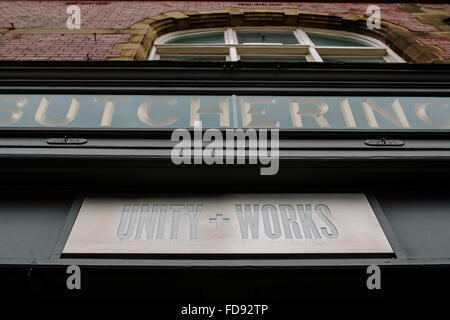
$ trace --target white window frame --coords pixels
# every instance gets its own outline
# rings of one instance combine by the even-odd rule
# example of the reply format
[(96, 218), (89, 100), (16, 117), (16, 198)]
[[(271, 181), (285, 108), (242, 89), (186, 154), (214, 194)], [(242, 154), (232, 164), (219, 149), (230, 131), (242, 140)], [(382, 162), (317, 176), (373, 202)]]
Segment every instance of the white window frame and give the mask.
[[(309, 62), (323, 62), (323, 57), (358, 58), (383, 58), (385, 62), (391, 63), (392, 62), (402, 63), (406, 62), (384, 43), (371, 37), (350, 32), (334, 30), (311, 28), (277, 27), (251, 27), (215, 28), (188, 30), (177, 31), (162, 36), (156, 39), (150, 53), (149, 60), (159, 60), (161, 55), (176, 56), (196, 56), (200, 57), (205, 56), (224, 56), (227, 61), (237, 61), (241, 59), (241, 55), (256, 57), (269, 57), (273, 56), (282, 57), (303, 57)], [(249, 43), (239, 44), (236, 31), (259, 31), (257, 30), (284, 31), (292, 31), (299, 43), (297, 44), (269, 44), (259, 43), (255, 44)], [(342, 36), (370, 44), (370, 47), (316, 46), (314, 44), (308, 36), (307, 32), (322, 34), (328, 36)], [(224, 44), (167, 44), (166, 41), (173, 40), (188, 35), (195, 35), (219, 32), (224, 32)]]

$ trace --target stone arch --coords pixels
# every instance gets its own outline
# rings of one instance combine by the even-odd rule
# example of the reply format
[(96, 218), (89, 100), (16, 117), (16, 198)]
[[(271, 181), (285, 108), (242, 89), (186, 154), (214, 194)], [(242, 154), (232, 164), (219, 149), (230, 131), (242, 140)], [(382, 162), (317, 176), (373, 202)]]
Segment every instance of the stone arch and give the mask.
[(165, 34), (176, 31), (194, 29), (245, 26), (273, 26), (308, 27), (347, 31), (367, 35), (384, 42), (407, 62), (439, 62), (446, 61), (438, 54), (439, 48), (420, 44), (415, 38), (414, 33), (404, 28), (389, 22), (382, 21), (380, 29), (368, 29), (366, 23), (366, 17), (360, 14), (311, 12), (295, 9), (251, 9), (229, 8), (220, 10), (184, 12), (176, 11), (168, 12), (151, 18), (145, 19), (131, 26), (129, 31), (132, 35), (127, 43), (117, 43), (113, 49), (122, 51), (120, 57), (111, 57), (106, 60), (144, 60), (148, 59), (151, 47), (155, 39)]

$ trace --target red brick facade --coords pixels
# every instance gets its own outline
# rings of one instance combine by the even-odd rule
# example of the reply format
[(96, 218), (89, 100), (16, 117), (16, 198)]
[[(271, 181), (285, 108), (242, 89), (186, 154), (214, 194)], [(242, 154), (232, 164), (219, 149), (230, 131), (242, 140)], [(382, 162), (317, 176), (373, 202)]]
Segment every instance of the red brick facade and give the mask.
[[(37, 59), (64, 60), (86, 60), (88, 54), (90, 59), (102, 60), (121, 56), (121, 52), (116, 43), (126, 43), (135, 33), (131, 31), (134, 25), (140, 21), (174, 11), (184, 13), (220, 10), (233, 8), (250, 9), (258, 9), (270, 11), (292, 8), (303, 12), (334, 15), (358, 15), (364, 17), (369, 3), (282, 2), (196, 1), (8, 1), (2, 0), (0, 4), (0, 60)], [(450, 27), (444, 18), (450, 17), (450, 4), (379, 4), (382, 20), (400, 28), (411, 41), (416, 42), (415, 55), (420, 56), (420, 50), (436, 53), (425, 59), (429, 62), (450, 62)], [(67, 7), (73, 4), (81, 7), (81, 28), (78, 32), (66, 29)]]
[(25, 34), (5, 34), (0, 37), (0, 56), (3, 59), (13, 58), (17, 60), (84, 60), (88, 59), (97, 60), (102, 60), (106, 57), (113, 57), (120, 56), (120, 51), (112, 49), (116, 42), (126, 42), (130, 36), (128, 35), (95, 35), (97, 36), (82, 34), (39, 34), (35, 35)]

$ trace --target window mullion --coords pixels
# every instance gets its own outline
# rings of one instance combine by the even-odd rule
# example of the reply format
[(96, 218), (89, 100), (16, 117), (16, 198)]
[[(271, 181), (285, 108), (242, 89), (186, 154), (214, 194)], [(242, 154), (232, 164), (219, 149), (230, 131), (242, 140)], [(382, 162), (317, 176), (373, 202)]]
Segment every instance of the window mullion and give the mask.
[(231, 28), (227, 28), (224, 32), (225, 43), (228, 44), (236, 44), (234, 43), (233, 30)]
[[(224, 31), (225, 39), (225, 43), (230, 45), (237, 44), (237, 37), (235, 32), (232, 28), (228, 28)], [(238, 61), (239, 59), (239, 55), (238, 55), (236, 47), (232, 46), (230, 46), (229, 50), (229, 54), (227, 58), (228, 61)]]
[(312, 43), (304, 31), (300, 29), (296, 29), (294, 32), (295, 37), (296, 37), (300, 44), (307, 45), (312, 45)]
[(313, 47), (309, 47), (309, 54), (306, 56), (306, 60), (310, 62), (323, 62), (323, 60), (320, 56), (316, 49)]
[(309, 54), (305, 57), (308, 62), (323, 62), (323, 60), (315, 48), (314, 43), (312, 42), (304, 31), (300, 29), (296, 29), (296, 31), (294, 31), (294, 34), (301, 44), (309, 46)]
[(238, 61), (239, 59), (239, 55), (238, 55), (236, 47), (233, 47), (233, 46), (229, 48), (229, 53), (230, 61)]

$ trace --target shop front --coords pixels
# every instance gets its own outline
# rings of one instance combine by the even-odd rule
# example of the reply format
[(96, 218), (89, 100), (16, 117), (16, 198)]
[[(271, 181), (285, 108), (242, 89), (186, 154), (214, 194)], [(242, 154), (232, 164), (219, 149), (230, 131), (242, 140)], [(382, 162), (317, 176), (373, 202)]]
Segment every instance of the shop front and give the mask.
[[(1, 97), (2, 119), (2, 271), (12, 292), (21, 297), (25, 283), (30, 284), (29, 297), (70, 297), (79, 294), (93, 298), (98, 293), (111, 298), (121, 290), (134, 289), (130, 297), (166, 299), (174, 293), (166, 288), (168, 280), (178, 291), (174, 298), (184, 301), (208, 298), (217, 302), (237, 286), (236, 299), (270, 297), (271, 301), (293, 298), (297, 287), (289, 285), (281, 293), (276, 288), (290, 282), (310, 288), (307, 298), (336, 299), (334, 291), (320, 290), (312, 283), (332, 283), (339, 291), (339, 298), (369, 298), (378, 295), (366, 287), (368, 265), (381, 267), (384, 298), (423, 298), (423, 290), (435, 290), (444, 285), (448, 272), (448, 214), (449, 202), (447, 182), (449, 176), (448, 99), (447, 67), (408, 65), (390, 67), (326, 65), (318, 66), (262, 63), (226, 65), (214, 62), (206, 63), (201, 74), (193, 72), (193, 66), (162, 62), (158, 65), (94, 62), (81, 64), (76, 62), (2, 63)], [(82, 277), (80, 293), (66, 289), (67, 266), (80, 266)], [(262, 130), (267, 132), (265, 156), (251, 160), (252, 145), (260, 151)], [(140, 281), (151, 282), (156, 291), (145, 291)], [(175, 127), (187, 133), (193, 144), (182, 134), (174, 138)], [(262, 169), (272, 167), (276, 158), (277, 170), (264, 175)], [(174, 162), (174, 150), (181, 145), (179, 163)], [(108, 283), (111, 276), (118, 286), (114, 291)], [(278, 88), (273, 78), (288, 84)], [(220, 132), (224, 143), (214, 145)], [(202, 120), (203, 129), (190, 125)], [(233, 144), (227, 144), (227, 134), (231, 133)], [(190, 76), (189, 85), (178, 82)], [(238, 145), (240, 133), (246, 143)], [(411, 276), (419, 285), (407, 282)]]
[[(0, 62), (0, 271), (3, 299), (49, 300), (146, 300), (170, 317), (186, 315), (211, 315), (221, 316), (252, 312), (297, 312), (297, 301), (378, 301), (382, 300), (441, 301), (450, 282), (450, 86), (448, 52), (444, 50), (448, 32), (441, 20), (449, 9), (444, 5), (380, 4), (382, 12), (388, 13), (379, 30), (367, 27), (366, 4), (356, 4), (272, 3), (255, 4), (227, 2), (166, 2), (178, 8), (161, 12), (158, 2), (104, 1), (117, 20), (96, 20), (100, 4), (80, 4), (86, 23), (80, 30), (62, 30), (55, 19), (48, 28), (38, 29), (30, 19), (12, 29), (0, 29), (0, 40), (15, 48)], [(22, 61), (20, 40), (33, 39), (27, 50), (42, 61)], [(62, 1), (50, 2), (56, 18)], [(52, 41), (56, 43), (40, 48), (40, 39)], [(69, 58), (74, 51), (84, 58)]]

